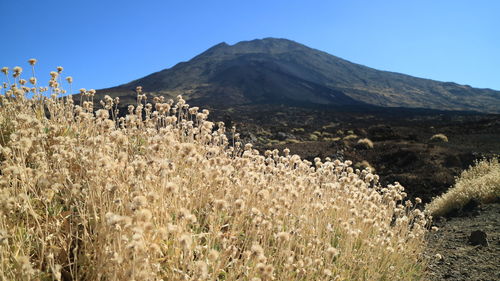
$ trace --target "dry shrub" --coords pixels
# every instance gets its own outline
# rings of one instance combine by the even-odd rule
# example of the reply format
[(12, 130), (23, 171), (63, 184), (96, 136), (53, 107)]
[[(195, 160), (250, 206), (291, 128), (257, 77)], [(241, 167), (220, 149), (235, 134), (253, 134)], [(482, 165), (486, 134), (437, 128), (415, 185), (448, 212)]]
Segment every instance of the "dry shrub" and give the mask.
[(498, 157), (490, 160), (482, 160), (476, 163), (467, 170), (463, 171), (457, 180), (455, 186), (442, 195), (433, 199), (432, 202), (426, 205), (426, 212), (427, 212), (435, 216), (443, 216), (454, 210), (460, 209), (470, 201), (474, 199), (484, 203), (491, 202), (500, 199), (500, 166)]
[(342, 139), (339, 137), (327, 137), (322, 139), (325, 141), (334, 142), (336, 142), (340, 140)]
[(368, 138), (365, 138), (358, 140), (356, 147), (358, 148), (367, 149), (372, 149), (374, 146), (373, 142), (369, 139)]
[(345, 140), (353, 140), (358, 138), (358, 136), (354, 134), (350, 134), (346, 136), (342, 139)]
[(435, 142), (448, 142), (448, 137), (445, 135), (440, 133), (438, 134), (433, 135), (430, 139), (430, 141)]
[(309, 140), (314, 141), (318, 141), (319, 138), (317, 134), (310, 134), (309, 136)]
[[(2, 156), (0, 184), (0, 280), (183, 280), (361, 280), (416, 280), (422, 277), (425, 265), (420, 255), (424, 249), (427, 218), (409, 202), (400, 204), (407, 194), (399, 183), (383, 187), (378, 182), (378, 177), (367, 170), (354, 171), (350, 161), (323, 161), (317, 157), (313, 163), (284, 151), (266, 151), (263, 156), (249, 144), (243, 145), (236, 139), (234, 145), (227, 140), (224, 126), (207, 121), (209, 111), (188, 106), (180, 96), (176, 102), (157, 97), (149, 104), (141, 88), (137, 88), (137, 105), (128, 107), (128, 115), (118, 118), (117, 99), (106, 96), (98, 110), (92, 102), (95, 92), (81, 89), (82, 99), (76, 106), (71, 97), (57, 98), (61, 81), (58, 70), (48, 88), (34, 90), (34, 98), (25, 98), (30, 88), (22, 88), (16, 81), (0, 94), (0, 120), (9, 120), (12, 125), (9, 140), (0, 147)], [(53, 93), (49, 99), (44, 93)]]
[(303, 128), (294, 128), (290, 131), (293, 133), (304, 133), (305, 131), (305, 129)]

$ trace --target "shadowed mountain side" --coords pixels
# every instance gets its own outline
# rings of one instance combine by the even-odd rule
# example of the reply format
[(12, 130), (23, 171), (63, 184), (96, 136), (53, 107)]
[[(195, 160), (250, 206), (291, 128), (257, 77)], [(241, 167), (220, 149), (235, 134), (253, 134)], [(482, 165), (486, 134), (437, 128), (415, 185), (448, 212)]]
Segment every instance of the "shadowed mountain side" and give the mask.
[(172, 67), (120, 86), (99, 91), (100, 94), (110, 94), (114, 96), (121, 96), (126, 102), (129, 94), (134, 101), (133, 89), (137, 86), (142, 86), (145, 92), (155, 95), (163, 95), (172, 97), (181, 94), (190, 102), (195, 101), (201, 105), (207, 104), (232, 105), (259, 104), (279, 104), (358, 105), (367, 104), (389, 107), (429, 108), (433, 109), (474, 111), (500, 113), (500, 92), (488, 89), (478, 89), (449, 82), (441, 82), (390, 72), (377, 70), (347, 61), (321, 51), (316, 50), (286, 39), (267, 38), (259, 40), (245, 41), (232, 45), (221, 43), (211, 48), (187, 62), (183, 62)]

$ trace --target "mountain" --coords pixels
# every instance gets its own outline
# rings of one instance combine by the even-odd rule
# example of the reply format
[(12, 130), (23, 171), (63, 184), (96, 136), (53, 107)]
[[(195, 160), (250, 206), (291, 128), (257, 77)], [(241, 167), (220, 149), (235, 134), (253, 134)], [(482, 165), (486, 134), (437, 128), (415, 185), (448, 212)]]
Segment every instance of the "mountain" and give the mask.
[(286, 39), (267, 38), (249, 41), (245, 41), (232, 45), (221, 43), (210, 48), (187, 62), (182, 62), (172, 67), (119, 86), (98, 91), (100, 95), (120, 96), (124, 102), (134, 101), (134, 89), (138, 86), (142, 86), (145, 92), (155, 95), (174, 96), (181, 94), (192, 104), (201, 105), (225, 106), (266, 104), (340, 106), (369, 106), (423, 108), (446, 110), (456, 110), (500, 113), (500, 92), (489, 89), (480, 89), (449, 82), (442, 82), (414, 77), (398, 73), (378, 70), (354, 63), (329, 54)]

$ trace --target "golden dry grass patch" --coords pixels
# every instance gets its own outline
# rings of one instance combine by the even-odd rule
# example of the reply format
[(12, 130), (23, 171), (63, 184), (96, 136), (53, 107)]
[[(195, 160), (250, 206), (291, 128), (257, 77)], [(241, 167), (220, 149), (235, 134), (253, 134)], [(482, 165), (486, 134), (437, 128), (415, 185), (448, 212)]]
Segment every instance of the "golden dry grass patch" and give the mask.
[(404, 201), (406, 194), (399, 183), (381, 187), (377, 176), (368, 170), (354, 170), (350, 161), (316, 159), (311, 163), (288, 151), (268, 150), (262, 155), (249, 144), (227, 139), (225, 127), (208, 120), (209, 111), (189, 106), (181, 96), (175, 101), (156, 96), (150, 102), (141, 87), (137, 89), (136, 104), (130, 105), (123, 116), (118, 111), (119, 99), (105, 96), (102, 102), (94, 103), (96, 91), (81, 89), (82, 99), (75, 104), (71, 96), (62, 98), (62, 69), (52, 72), (49, 86), (41, 88), (36, 85), (20, 84), (19, 68), (0, 95), (0, 125), (9, 120), (9, 129), (1, 128), (0, 221), (0, 280), (349, 280), (417, 280), (422, 278), (426, 261), (421, 257), (428, 218), (409, 201)]
[(484, 203), (492, 202), (500, 199), (500, 166), (498, 156), (489, 160), (485, 159), (476, 162), (475, 165), (464, 171), (461, 174), (457, 179), (455, 185), (442, 195), (435, 198), (425, 208), (427, 212), (435, 216), (440, 216), (445, 215), (454, 210), (459, 209), (466, 205), (469, 201), (474, 200)]

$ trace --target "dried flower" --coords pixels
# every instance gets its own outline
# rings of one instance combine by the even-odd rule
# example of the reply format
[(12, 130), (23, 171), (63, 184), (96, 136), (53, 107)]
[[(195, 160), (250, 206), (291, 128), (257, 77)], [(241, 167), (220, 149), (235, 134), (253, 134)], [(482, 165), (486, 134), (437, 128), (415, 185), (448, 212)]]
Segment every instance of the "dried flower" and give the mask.
[(339, 250), (333, 247), (328, 247), (326, 251), (328, 255), (332, 258), (334, 258), (339, 255)]
[(189, 249), (190, 248), (192, 244), (192, 240), (191, 235), (187, 234), (182, 234), (179, 239), (179, 242), (181, 246), (185, 249)]
[(219, 252), (217, 250), (213, 249), (211, 249), (208, 253), (208, 257), (210, 261), (216, 261), (219, 257)]
[(165, 191), (169, 194), (173, 194), (177, 193), (178, 189), (177, 185), (172, 182), (170, 182), (165, 185)]
[(281, 242), (288, 242), (290, 239), (290, 234), (286, 232), (279, 232), (277, 235), (277, 239)]
[(20, 76), (21, 72), (22, 74), (23, 69), (21, 67), (17, 66), (13, 68), (13, 76), (16, 77)]
[(256, 243), (251, 246), (251, 254), (253, 257), (257, 257), (262, 256), (264, 255), (264, 251), (262, 247), (258, 244), (257, 245)]

